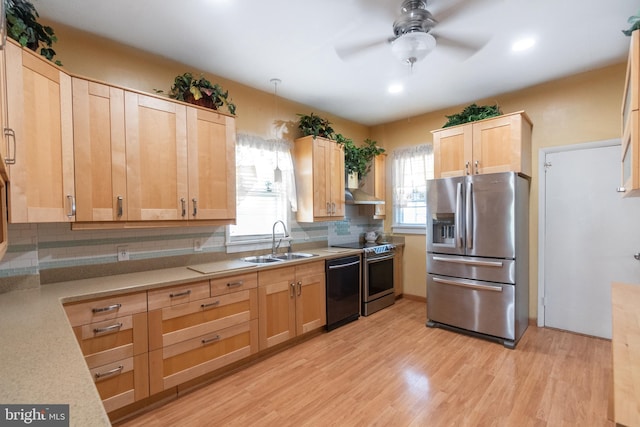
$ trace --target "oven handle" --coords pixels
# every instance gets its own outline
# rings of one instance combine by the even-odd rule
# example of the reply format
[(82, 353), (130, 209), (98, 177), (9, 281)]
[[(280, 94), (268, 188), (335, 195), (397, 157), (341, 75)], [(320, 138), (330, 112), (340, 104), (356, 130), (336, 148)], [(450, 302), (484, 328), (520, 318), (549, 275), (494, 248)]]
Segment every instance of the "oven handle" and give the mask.
[(394, 258), (395, 254), (390, 255), (380, 257), (370, 258), (365, 258), (366, 263), (371, 263), (383, 261), (387, 260), (392, 259)]
[(481, 290), (491, 291), (496, 292), (502, 292), (503, 290), (501, 286), (484, 285), (476, 283), (469, 281), (463, 281), (442, 279), (435, 277), (433, 279), (434, 282), (439, 283), (457, 286), (474, 289)]
[(339, 269), (351, 266), (360, 264), (360, 260), (353, 262), (345, 264), (335, 265), (330, 265), (328, 268), (331, 270), (335, 269)]

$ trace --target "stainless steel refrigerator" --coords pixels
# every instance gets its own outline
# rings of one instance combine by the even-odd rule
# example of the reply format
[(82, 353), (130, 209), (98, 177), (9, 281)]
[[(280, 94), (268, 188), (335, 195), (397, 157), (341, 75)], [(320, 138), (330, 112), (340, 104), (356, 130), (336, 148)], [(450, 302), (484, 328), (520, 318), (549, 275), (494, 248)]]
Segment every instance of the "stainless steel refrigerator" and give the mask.
[(529, 285), (529, 179), (511, 172), (436, 179), (427, 181), (427, 326), (434, 327), (438, 326), (482, 336), (500, 341), (508, 348), (514, 348), (528, 325)]

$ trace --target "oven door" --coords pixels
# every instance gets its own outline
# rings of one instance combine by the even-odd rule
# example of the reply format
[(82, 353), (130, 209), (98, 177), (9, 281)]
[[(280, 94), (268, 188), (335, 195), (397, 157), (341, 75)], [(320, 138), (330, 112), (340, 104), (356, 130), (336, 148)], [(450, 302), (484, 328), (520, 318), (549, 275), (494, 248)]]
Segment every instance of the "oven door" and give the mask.
[(394, 255), (392, 254), (365, 259), (363, 279), (364, 286), (363, 293), (363, 298), (364, 302), (369, 302), (394, 292)]

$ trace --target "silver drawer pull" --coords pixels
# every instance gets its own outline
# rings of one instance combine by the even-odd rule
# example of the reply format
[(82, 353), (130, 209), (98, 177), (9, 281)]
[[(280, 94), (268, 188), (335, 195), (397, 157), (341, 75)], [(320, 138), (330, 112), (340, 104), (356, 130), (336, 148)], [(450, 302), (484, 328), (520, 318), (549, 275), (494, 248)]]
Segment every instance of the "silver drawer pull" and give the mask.
[(100, 328), (94, 328), (93, 330), (94, 334), (101, 334), (114, 332), (118, 331), (122, 328), (123, 324), (122, 323), (118, 323), (106, 327)]
[(236, 287), (241, 286), (243, 285), (243, 281), (241, 279), (240, 281), (232, 282), (227, 283), (227, 287)]
[(220, 302), (219, 300), (214, 302), (205, 304), (201, 304), (201, 308), (204, 309), (217, 306), (221, 303)]
[(172, 298), (186, 296), (190, 295), (191, 294), (191, 290), (187, 290), (182, 292), (176, 293), (172, 293), (169, 295), (171, 299)]
[(218, 335), (215, 336), (211, 338), (201, 340), (202, 344), (205, 345), (215, 342), (219, 341), (221, 337)]
[(93, 313), (99, 313), (112, 311), (117, 310), (120, 308), (121, 308), (122, 304), (114, 304), (106, 307), (94, 308), (92, 310)]
[(120, 374), (124, 368), (124, 367), (125, 366), (122, 365), (118, 366), (118, 367), (108, 371), (100, 373), (101, 372), (95, 373), (95, 378), (98, 379), (104, 378), (110, 376), (117, 374)]
[(477, 266), (494, 267), (503, 267), (503, 262), (497, 261), (484, 261), (474, 260), (456, 259), (434, 256), (432, 260), (437, 261), (462, 264)]

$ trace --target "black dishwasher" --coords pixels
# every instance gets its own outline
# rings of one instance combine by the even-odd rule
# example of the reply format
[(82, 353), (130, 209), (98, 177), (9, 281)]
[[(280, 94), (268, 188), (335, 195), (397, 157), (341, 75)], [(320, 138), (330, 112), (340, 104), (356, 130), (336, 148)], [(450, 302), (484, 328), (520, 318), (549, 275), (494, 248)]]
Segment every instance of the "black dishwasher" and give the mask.
[(360, 298), (361, 262), (360, 255), (342, 257), (326, 261), (326, 294), (327, 330), (330, 331), (351, 321), (357, 320), (359, 316)]

